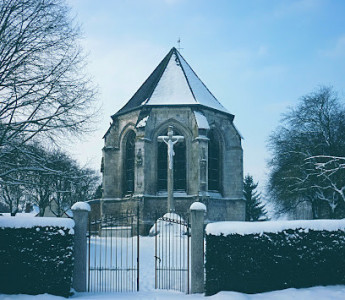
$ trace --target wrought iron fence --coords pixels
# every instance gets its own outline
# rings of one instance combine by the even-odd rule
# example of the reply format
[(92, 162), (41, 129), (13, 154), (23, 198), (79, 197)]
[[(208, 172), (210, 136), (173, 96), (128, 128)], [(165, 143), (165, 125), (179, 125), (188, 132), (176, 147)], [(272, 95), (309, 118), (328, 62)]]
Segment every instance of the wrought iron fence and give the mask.
[(89, 221), (88, 248), (88, 292), (120, 292), (139, 291), (139, 213), (134, 214), (129, 212), (119, 216), (105, 216), (102, 218)]
[(174, 213), (168, 213), (162, 217), (158, 218), (155, 224), (155, 289), (162, 289), (175, 290), (183, 292), (189, 293), (190, 271), (190, 229), (189, 220), (185, 221), (178, 215)]

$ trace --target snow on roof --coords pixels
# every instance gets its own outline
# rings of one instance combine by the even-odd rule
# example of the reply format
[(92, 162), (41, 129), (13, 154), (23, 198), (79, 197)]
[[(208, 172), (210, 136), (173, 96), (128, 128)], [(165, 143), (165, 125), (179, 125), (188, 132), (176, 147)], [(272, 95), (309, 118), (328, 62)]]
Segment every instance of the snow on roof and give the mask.
[(46, 217), (22, 217), (0, 216), (0, 228), (30, 228), (38, 226), (41, 227), (51, 226), (54, 227), (61, 227), (67, 229), (73, 229), (74, 225), (74, 220), (66, 218)]
[(200, 129), (210, 129), (210, 127), (208, 122), (206, 118), (202, 113), (198, 111), (194, 111), (194, 113), (199, 130)]
[(149, 118), (149, 116), (146, 116), (137, 123), (136, 128), (141, 128), (145, 127), (147, 122)]
[(178, 56), (180, 63), (181, 61), (181, 66), (187, 79), (190, 86), (190, 88), (193, 93), (195, 98), (198, 103), (221, 111), (228, 112), (213, 95), (199, 78), (189, 65), (184, 59), (178, 51), (176, 51), (176, 55)]
[(121, 114), (137, 108), (142, 108), (146, 106), (173, 105), (202, 105), (225, 113), (230, 114), (219, 102), (207, 88), (177, 50), (176, 48), (172, 48), (170, 51), (147, 79), (128, 102), (115, 115)]
[(30, 213), (36, 215), (40, 214), (39, 213), (39, 206), (35, 205), (33, 205), (32, 210)]
[(175, 54), (173, 54), (170, 59), (168, 64), (163, 73), (155, 89), (152, 94), (151, 98), (147, 101), (145, 105), (165, 105), (188, 104), (196, 104), (197, 102), (194, 98), (180, 64)]
[(67, 217), (72, 218), (73, 218), (73, 211), (70, 209), (66, 210), (64, 213)]
[(240, 234), (241, 235), (255, 234), (272, 233), (276, 233), (281, 232), (288, 229), (300, 229), (304, 231), (312, 230), (317, 231), (334, 231), (341, 230), (345, 231), (345, 219), (340, 220), (307, 220), (285, 221), (278, 221), (256, 222), (221, 222), (211, 223), (206, 226), (206, 234), (219, 235), (223, 234), (224, 235)]

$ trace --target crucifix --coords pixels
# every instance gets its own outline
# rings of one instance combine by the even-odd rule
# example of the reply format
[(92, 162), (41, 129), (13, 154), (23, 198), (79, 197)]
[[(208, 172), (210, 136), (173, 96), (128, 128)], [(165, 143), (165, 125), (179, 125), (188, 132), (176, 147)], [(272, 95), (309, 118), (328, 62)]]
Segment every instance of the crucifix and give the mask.
[(174, 183), (173, 172), (173, 156), (175, 155), (173, 147), (175, 144), (184, 140), (184, 136), (174, 136), (173, 133), (173, 126), (169, 126), (167, 136), (158, 136), (158, 141), (167, 144), (167, 153), (168, 163), (167, 178), (168, 200), (168, 212), (172, 212), (176, 210), (175, 209), (173, 197), (173, 187)]

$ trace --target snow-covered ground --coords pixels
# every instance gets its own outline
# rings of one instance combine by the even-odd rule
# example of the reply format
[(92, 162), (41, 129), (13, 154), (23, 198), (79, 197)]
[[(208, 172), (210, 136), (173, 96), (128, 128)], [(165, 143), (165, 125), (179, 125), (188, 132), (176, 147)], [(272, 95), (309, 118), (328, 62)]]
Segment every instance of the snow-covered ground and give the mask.
[[(172, 299), (187, 300), (205, 299), (208, 300), (292, 300), (345, 300), (345, 286), (333, 286), (331, 287), (316, 287), (305, 289), (289, 289), (281, 291), (277, 291), (266, 293), (250, 295), (232, 292), (221, 292), (208, 298), (201, 294), (187, 295), (179, 292), (171, 291), (165, 291), (157, 290), (134, 293), (113, 293), (109, 294), (105, 293), (78, 293), (70, 299), (91, 300), (115, 300), (113, 299), (134, 300), (140, 299), (143, 300), (174, 300)], [(0, 295), (0, 300), (65, 300), (66, 298), (44, 294), (35, 296), (25, 295)]]
[[(206, 298), (203, 294), (186, 295), (186, 294), (174, 291), (158, 290), (154, 290), (154, 237), (141, 237), (140, 242), (140, 292), (124, 293), (77, 293), (70, 299), (95, 300), (121, 299), (128, 300), (140, 299), (145, 300), (170, 300), (174, 299), (185, 300), (203, 299), (218, 300), (285, 300), (289, 299), (300, 300), (345, 300), (345, 286), (316, 287), (305, 289), (289, 289), (281, 291), (275, 291), (266, 293), (250, 295), (233, 292), (221, 292), (215, 295)], [(66, 298), (44, 294), (35, 296), (27, 295), (0, 295), (0, 300), (62, 300)]]

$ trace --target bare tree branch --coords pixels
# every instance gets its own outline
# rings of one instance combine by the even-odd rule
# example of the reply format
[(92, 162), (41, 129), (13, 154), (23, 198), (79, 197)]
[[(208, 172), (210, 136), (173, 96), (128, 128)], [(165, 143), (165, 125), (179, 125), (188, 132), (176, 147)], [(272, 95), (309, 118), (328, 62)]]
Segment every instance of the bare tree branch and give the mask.
[(0, 146), (8, 145), (10, 141), (21, 136), (23, 144), (31, 140), (38, 135), (43, 135), (53, 139), (58, 135), (67, 133), (79, 134), (90, 129), (89, 125), (96, 112), (94, 108), (95, 90), (90, 81), (82, 72), (85, 60), (78, 43), (80, 31), (69, 16), (69, 11), (62, 0), (3, 0), (0, 7), (0, 123), (1, 127), (0, 136)]

